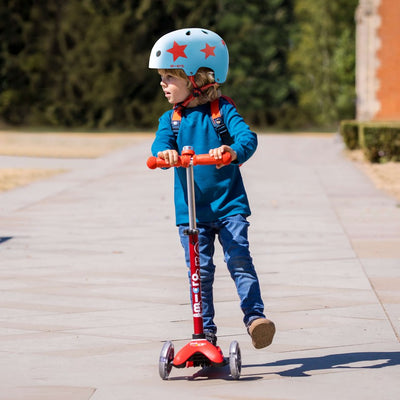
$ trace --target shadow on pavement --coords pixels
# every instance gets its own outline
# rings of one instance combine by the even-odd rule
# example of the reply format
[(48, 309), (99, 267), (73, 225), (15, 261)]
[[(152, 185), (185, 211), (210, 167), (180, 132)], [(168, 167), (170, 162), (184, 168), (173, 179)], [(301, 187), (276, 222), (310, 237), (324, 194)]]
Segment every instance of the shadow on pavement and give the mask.
[(9, 240), (13, 238), (11, 237), (0, 237), (0, 244)]
[[(188, 376), (171, 377), (168, 379), (172, 381), (177, 380), (189, 380), (187, 381), (201, 380), (216, 379), (232, 381), (233, 379), (230, 374), (230, 370), (229, 365), (221, 367), (206, 367), (199, 370), (192, 375)], [(252, 381), (256, 380), (263, 379), (262, 376), (241, 376), (239, 381)]]
[(347, 353), (316, 357), (304, 358), (295, 358), (262, 364), (243, 365), (243, 368), (262, 367), (291, 367), (278, 372), (267, 372), (282, 376), (299, 377), (312, 376), (310, 372), (319, 370), (344, 369), (377, 369), (392, 366), (400, 365), (400, 352), (357, 352), (355, 353)]

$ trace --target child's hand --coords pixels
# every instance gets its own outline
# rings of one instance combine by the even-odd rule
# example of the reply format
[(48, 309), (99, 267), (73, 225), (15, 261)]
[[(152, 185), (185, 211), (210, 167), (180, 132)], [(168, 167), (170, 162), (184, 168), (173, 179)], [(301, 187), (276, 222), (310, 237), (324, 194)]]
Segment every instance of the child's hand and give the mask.
[[(222, 154), (228, 151), (231, 155), (231, 161), (237, 160), (237, 156), (236, 152), (230, 147), (231, 146), (225, 145), (220, 146), (220, 147), (212, 149), (209, 150), (209, 155), (213, 157), (217, 160), (222, 160)], [(215, 167), (218, 169), (222, 168), (225, 165), (221, 164), (220, 164)]]
[(172, 166), (174, 166), (178, 161), (178, 152), (175, 150), (164, 150), (166, 151), (158, 152), (157, 155), (158, 157), (164, 160), (165, 160), (166, 163)]

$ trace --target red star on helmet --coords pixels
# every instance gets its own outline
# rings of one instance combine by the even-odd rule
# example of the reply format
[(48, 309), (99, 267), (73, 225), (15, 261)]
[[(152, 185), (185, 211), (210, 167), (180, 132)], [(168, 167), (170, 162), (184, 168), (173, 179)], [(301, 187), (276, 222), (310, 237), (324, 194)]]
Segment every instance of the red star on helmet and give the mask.
[(187, 58), (186, 53), (185, 55), (184, 51), (187, 46), (188, 45), (179, 45), (175, 40), (174, 43), (173, 47), (167, 50), (167, 52), (170, 52), (173, 56), (173, 61), (177, 61), (175, 60), (180, 57)]
[(216, 46), (209, 46), (206, 42), (206, 48), (199, 50), (205, 53), (205, 57), (206, 59), (210, 56), (215, 56), (214, 49), (215, 51)]

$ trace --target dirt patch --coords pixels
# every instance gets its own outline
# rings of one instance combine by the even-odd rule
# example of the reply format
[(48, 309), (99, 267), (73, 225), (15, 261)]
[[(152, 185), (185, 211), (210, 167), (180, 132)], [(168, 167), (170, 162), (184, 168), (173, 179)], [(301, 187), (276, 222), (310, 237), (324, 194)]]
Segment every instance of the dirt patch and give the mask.
[(362, 150), (355, 150), (353, 151), (346, 151), (346, 154), (349, 159), (372, 180), (376, 187), (384, 191), (393, 196), (400, 201), (400, 162), (391, 162), (380, 164), (371, 163), (365, 159)]
[(150, 134), (140, 133), (109, 133), (105, 134), (79, 133), (33, 133), (11, 132), (0, 132), (0, 155), (38, 157), (69, 158), (96, 158), (113, 151), (136, 143), (151, 137)]
[(38, 180), (46, 179), (57, 174), (65, 172), (65, 170), (39, 169), (28, 169), (16, 168), (14, 169), (0, 169), (0, 192), (10, 190), (20, 186), (23, 186)]
[[(95, 133), (31, 133), (4, 131), (0, 133), (0, 156), (33, 157), (58, 158), (96, 158), (124, 147), (129, 146), (144, 140), (149, 139), (152, 135), (145, 133), (104, 133), (99, 134)], [(0, 168), (0, 192), (10, 190), (19, 186), (23, 186), (35, 181), (48, 178), (52, 176), (67, 171), (58, 169), (18, 168)]]

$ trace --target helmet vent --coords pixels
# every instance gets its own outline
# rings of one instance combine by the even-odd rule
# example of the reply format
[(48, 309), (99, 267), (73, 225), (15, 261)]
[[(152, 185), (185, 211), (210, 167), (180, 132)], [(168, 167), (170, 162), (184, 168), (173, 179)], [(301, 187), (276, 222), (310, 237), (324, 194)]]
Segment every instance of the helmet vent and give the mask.
[(190, 30), (186, 32), (186, 35), (189, 36), (191, 35), (191, 31)]
[(161, 52), (159, 49), (156, 53), (156, 55), (158, 58), (159, 56), (160, 58)]
[(208, 35), (208, 32), (203, 30), (202, 31), (203, 33)]

